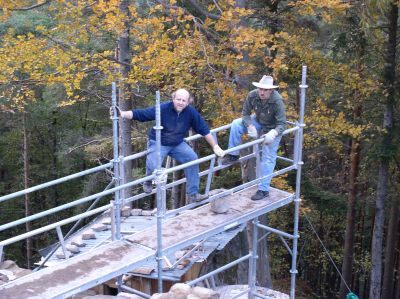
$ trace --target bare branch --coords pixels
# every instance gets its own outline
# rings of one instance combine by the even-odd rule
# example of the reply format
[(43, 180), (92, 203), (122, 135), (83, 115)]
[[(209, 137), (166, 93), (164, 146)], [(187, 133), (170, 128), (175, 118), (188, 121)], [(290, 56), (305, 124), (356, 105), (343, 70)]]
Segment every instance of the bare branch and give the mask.
[(86, 143), (69, 149), (67, 153), (68, 154), (69, 154), (76, 150), (80, 148), (85, 147), (93, 143), (100, 142), (102, 142), (106, 140), (110, 140), (112, 138), (108, 137), (106, 138), (105, 138), (97, 140), (93, 140)]

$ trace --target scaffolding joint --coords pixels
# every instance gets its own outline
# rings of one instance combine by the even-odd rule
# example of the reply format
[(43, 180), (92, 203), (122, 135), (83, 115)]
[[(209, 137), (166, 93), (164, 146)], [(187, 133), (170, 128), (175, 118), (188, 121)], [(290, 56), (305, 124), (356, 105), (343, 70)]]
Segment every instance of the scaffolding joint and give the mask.
[(308, 88), (308, 85), (306, 84), (300, 84), (299, 87), (302, 88)]
[(292, 274), (298, 274), (298, 273), (297, 269), (293, 270), (291, 269), (289, 272)]
[(164, 168), (160, 168), (162, 169), (157, 169), (153, 172), (155, 176), (154, 181), (154, 182), (156, 185), (161, 184), (166, 184), (167, 182), (168, 174), (166, 169)]

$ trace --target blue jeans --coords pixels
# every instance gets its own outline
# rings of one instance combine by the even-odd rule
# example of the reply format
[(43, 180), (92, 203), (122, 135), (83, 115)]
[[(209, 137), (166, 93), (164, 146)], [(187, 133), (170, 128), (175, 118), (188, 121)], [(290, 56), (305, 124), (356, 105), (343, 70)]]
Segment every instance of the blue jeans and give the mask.
[[(260, 172), (261, 176), (265, 176), (273, 173), (274, 168), (276, 163), (277, 153), (279, 146), (280, 141), (282, 136), (278, 135), (270, 145), (263, 144), (262, 148), (261, 163), (261, 167)], [(243, 124), (242, 118), (233, 121), (230, 131), (229, 142), (228, 148), (231, 148), (237, 146), (241, 143), (242, 135), (247, 133), (247, 128)], [(265, 191), (269, 191), (270, 184), (272, 177), (262, 180), (259, 184), (259, 190)], [(257, 122), (254, 115), (251, 116), (252, 123), (255, 127), (260, 134), (261, 129), (261, 125)], [(234, 151), (229, 154), (239, 156), (239, 151)]]
[[(181, 164), (189, 162), (198, 159), (197, 154), (193, 150), (185, 141), (176, 146), (165, 146), (161, 145), (161, 162), (168, 155), (174, 159)], [(197, 194), (199, 191), (199, 183), (200, 179), (199, 174), (199, 165), (197, 164), (190, 167), (185, 168), (184, 170), (187, 182), (186, 183), (186, 192), (190, 195)], [(146, 174), (151, 175), (156, 168), (156, 144), (155, 140), (150, 139), (147, 146), (148, 150), (153, 150), (146, 156)]]

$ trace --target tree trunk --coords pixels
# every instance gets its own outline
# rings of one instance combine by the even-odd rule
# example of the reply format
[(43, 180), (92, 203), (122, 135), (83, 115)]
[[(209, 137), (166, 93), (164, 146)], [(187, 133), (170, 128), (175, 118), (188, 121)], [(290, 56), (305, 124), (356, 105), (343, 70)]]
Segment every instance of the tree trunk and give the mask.
[[(29, 161), (28, 133), (27, 126), (27, 121), (26, 114), (24, 111), (23, 116), (23, 153), (24, 175), (24, 187), (25, 189), (29, 188), (29, 178), (30, 174)], [(27, 268), (30, 269), (32, 265), (32, 239), (27, 237), (26, 242), (26, 252)], [(31, 215), (31, 208), (29, 194), (25, 194), (25, 216), (27, 217)], [(31, 231), (31, 223), (26, 221), (25, 227), (27, 232)]]
[(384, 72), (384, 80), (385, 92), (387, 95), (387, 99), (384, 113), (383, 126), (385, 130), (382, 142), (382, 156), (380, 160), (378, 185), (377, 190), (376, 204), (375, 221), (373, 231), (371, 255), (372, 264), (370, 280), (371, 279), (369, 294), (371, 298), (380, 298), (381, 292), (382, 268), (382, 250), (383, 234), (385, 215), (385, 202), (387, 197), (388, 191), (389, 164), (393, 154), (390, 151), (392, 146), (393, 132), (393, 113), (395, 98), (395, 89), (396, 51), (398, 8), (396, 1), (392, 1), (388, 17), (389, 23), (389, 30), (387, 47), (386, 62)]
[[(398, 229), (399, 225), (399, 198), (397, 197), (392, 201), (391, 208), (389, 223), (388, 228), (388, 234), (386, 242), (384, 268), (384, 272), (382, 288), (382, 298), (394, 298), (395, 283), (397, 274), (395, 268), (396, 266), (396, 251), (399, 252), (397, 247), (399, 243), (399, 233)], [(395, 182), (396, 186), (400, 186), (400, 165), (397, 165), (395, 172)], [(399, 194), (400, 187), (398, 187), (395, 193)], [(400, 258), (400, 255), (397, 255), (397, 259)], [(400, 264), (399, 259), (397, 263)]]
[(353, 139), (351, 142), (350, 165), (350, 172), (348, 192), (346, 223), (345, 241), (344, 250), (342, 269), (342, 273), (344, 281), (341, 279), (340, 287), (339, 298), (345, 298), (348, 291), (347, 286), (351, 287), (353, 262), (355, 229), (356, 215), (357, 186), (357, 180), (359, 171), (360, 151), (360, 145), (358, 141)]
[(392, 203), (389, 222), (388, 229), (388, 233), (386, 242), (384, 266), (384, 272), (382, 290), (382, 298), (392, 298), (394, 285), (395, 275), (394, 269), (395, 267), (395, 252), (397, 240), (397, 226), (399, 218), (399, 212), (398, 201), (396, 200)]
[[(124, 29), (118, 40), (118, 60), (120, 63), (120, 70), (121, 78), (119, 84), (119, 107), (123, 110), (132, 110), (132, 105), (130, 87), (126, 82), (130, 71), (131, 55), (129, 43), (129, 36), (130, 32), (129, 23), (129, 0), (120, 0), (120, 10), (122, 14), (126, 19), (124, 23)], [(132, 153), (131, 134), (131, 121), (126, 119), (120, 119), (119, 124), (119, 154), (125, 157)], [(132, 161), (126, 161), (124, 167), (124, 174), (121, 174), (123, 178), (123, 182), (126, 183), (132, 180)], [(123, 198), (127, 198), (132, 193), (130, 189), (123, 189)]]

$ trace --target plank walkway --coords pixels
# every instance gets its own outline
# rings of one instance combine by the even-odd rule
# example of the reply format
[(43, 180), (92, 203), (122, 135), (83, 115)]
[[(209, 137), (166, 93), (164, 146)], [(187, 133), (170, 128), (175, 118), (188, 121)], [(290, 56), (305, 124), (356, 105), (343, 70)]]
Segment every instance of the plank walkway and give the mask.
[[(64, 262), (28, 275), (11, 282), (0, 286), (0, 299), (43, 298), (67, 298), (141, 266), (156, 255), (157, 237), (156, 224), (146, 229), (130, 236), (123, 240), (113, 242), (72, 258)], [(164, 221), (162, 233), (162, 246), (166, 252), (178, 250), (210, 236), (241, 224), (287, 204), (293, 201), (293, 194), (275, 189), (270, 189), (270, 196), (266, 199), (258, 201), (251, 201), (250, 197), (256, 190), (255, 186), (227, 196), (230, 208), (226, 214), (215, 214), (210, 209), (210, 203), (171, 218)]]

